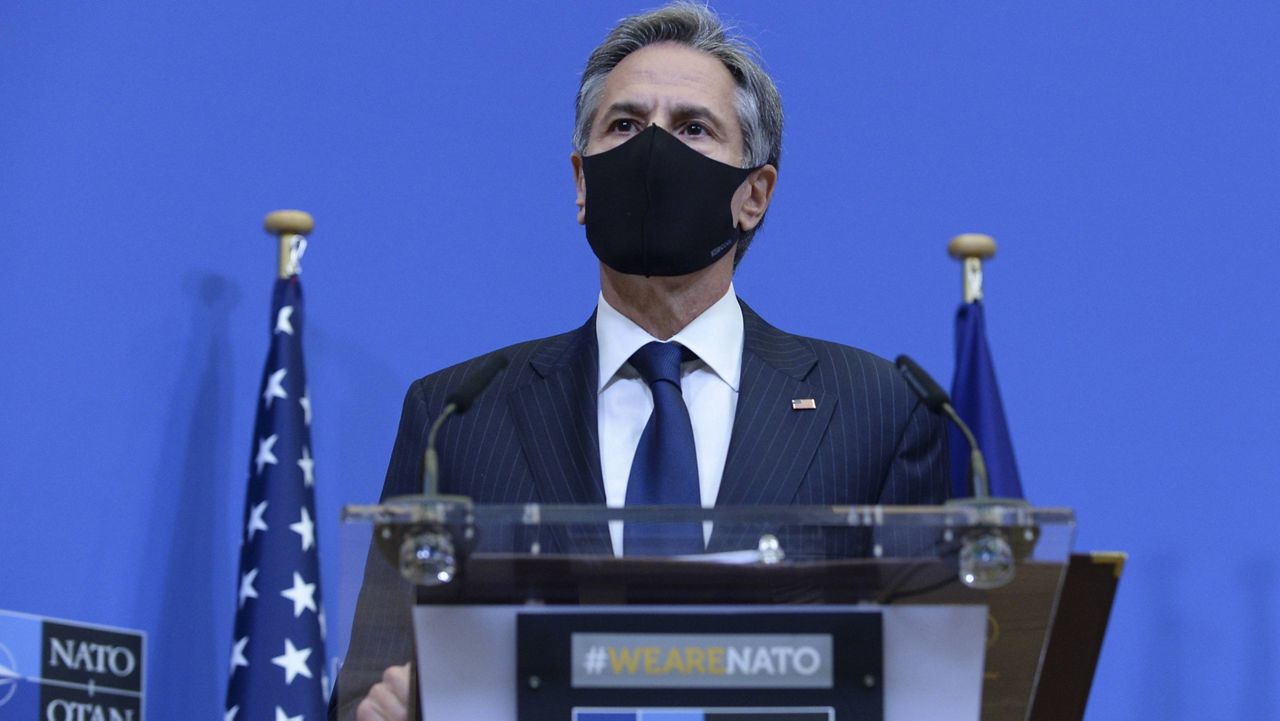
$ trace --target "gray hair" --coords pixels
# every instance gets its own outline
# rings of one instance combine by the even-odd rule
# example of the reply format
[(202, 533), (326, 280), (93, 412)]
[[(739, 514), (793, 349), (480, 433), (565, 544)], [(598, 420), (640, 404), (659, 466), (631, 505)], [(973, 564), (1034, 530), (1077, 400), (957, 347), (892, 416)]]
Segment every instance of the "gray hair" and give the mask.
[[(660, 9), (622, 19), (591, 54), (584, 70), (577, 95), (573, 143), (578, 153), (584, 155), (607, 75), (628, 55), (646, 46), (662, 42), (676, 42), (706, 53), (720, 60), (736, 81), (735, 108), (743, 136), (743, 167), (756, 167), (766, 164), (778, 167), (781, 153), (783, 118), (780, 96), (772, 78), (761, 68), (756, 51), (741, 38), (733, 36), (713, 10), (706, 6), (690, 2), (676, 2)], [(735, 265), (740, 261), (759, 225), (742, 236), (736, 250)]]

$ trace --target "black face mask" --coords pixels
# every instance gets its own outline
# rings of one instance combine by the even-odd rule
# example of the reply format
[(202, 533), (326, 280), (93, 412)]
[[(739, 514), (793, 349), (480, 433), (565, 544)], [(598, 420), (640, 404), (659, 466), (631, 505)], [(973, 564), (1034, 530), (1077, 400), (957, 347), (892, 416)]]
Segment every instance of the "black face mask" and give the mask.
[(711, 265), (734, 247), (741, 236), (731, 213), (731, 200), (738, 187), (754, 169), (737, 168), (708, 158), (657, 126), (652, 126), (616, 148), (582, 158), (587, 191), (585, 220), (587, 238), (598, 259), (616, 272), (648, 276), (676, 276), (692, 273)]

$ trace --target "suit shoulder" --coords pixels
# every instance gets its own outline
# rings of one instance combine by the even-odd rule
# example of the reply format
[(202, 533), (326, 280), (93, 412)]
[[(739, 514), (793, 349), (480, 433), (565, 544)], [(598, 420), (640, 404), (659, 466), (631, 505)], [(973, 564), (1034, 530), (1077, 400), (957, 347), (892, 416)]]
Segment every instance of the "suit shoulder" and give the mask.
[(812, 368), (806, 380), (819, 383), (830, 382), (843, 383), (850, 379), (864, 379), (880, 387), (891, 387), (895, 390), (907, 390), (906, 383), (892, 362), (872, 352), (850, 345), (812, 337), (791, 334), (773, 329), (776, 334), (776, 347), (792, 349), (786, 355), (792, 358), (802, 358), (806, 353), (811, 355)]
[(418, 395), (428, 406), (437, 408), (443, 406), (443, 398), (491, 358), (504, 355), (508, 362), (507, 368), (493, 381), (496, 386), (511, 387), (522, 382), (530, 371), (531, 365), (542, 358), (555, 358), (582, 342), (583, 334), (590, 331), (589, 325), (574, 330), (542, 338), (520, 342), (474, 357), (433, 372), (418, 379), (412, 383), (409, 391), (410, 395)]
[(822, 387), (834, 388), (841, 393), (868, 394), (912, 406), (918, 400), (893, 362), (867, 350), (841, 343), (815, 338), (796, 336), (797, 341), (812, 350), (816, 361), (806, 380)]
[(888, 373), (895, 376), (899, 375), (895, 365), (891, 361), (869, 351), (853, 346), (836, 342), (813, 338), (804, 337), (799, 339), (811, 346), (821, 362), (840, 363), (855, 367), (865, 367), (877, 373)]
[(820, 384), (833, 383), (846, 383), (850, 379), (866, 378), (874, 381), (875, 386), (897, 385), (906, 390), (906, 385), (896, 368), (890, 361), (863, 349), (841, 343), (784, 332), (768, 323), (743, 302), (744, 328), (748, 350), (759, 356), (772, 366), (796, 377)]
[(846, 387), (862, 388), (869, 393), (902, 398), (907, 401), (914, 400), (908, 384), (891, 361), (861, 348), (815, 338), (805, 338), (819, 358), (814, 370), (821, 380), (830, 379)]

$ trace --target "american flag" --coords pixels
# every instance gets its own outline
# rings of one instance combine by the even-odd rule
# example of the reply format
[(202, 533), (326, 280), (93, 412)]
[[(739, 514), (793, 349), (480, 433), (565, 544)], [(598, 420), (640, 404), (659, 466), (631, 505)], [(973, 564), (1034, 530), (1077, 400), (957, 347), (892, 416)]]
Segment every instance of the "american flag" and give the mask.
[(224, 721), (318, 721), (324, 718), (329, 690), (324, 648), (325, 624), (321, 599), (315, 521), (314, 463), (310, 438), (311, 410), (301, 346), (303, 311), (300, 282), (297, 276), (276, 280), (273, 299), (271, 344), (260, 388), (244, 515), (235, 624), (229, 667), (229, 683)]

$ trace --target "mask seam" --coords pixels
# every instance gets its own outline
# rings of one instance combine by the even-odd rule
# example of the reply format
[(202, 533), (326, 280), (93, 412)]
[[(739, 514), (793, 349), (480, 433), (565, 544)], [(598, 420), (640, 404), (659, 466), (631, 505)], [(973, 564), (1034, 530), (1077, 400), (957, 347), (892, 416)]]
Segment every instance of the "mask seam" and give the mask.
[(653, 180), (652, 175), (652, 165), (657, 135), (656, 126), (650, 125), (651, 132), (648, 143), (644, 173), (644, 213), (641, 214), (640, 224), (641, 262), (645, 277), (651, 277), (652, 269), (649, 263), (649, 243), (646, 231), (647, 222), (651, 206), (651, 198), (650, 187)]

